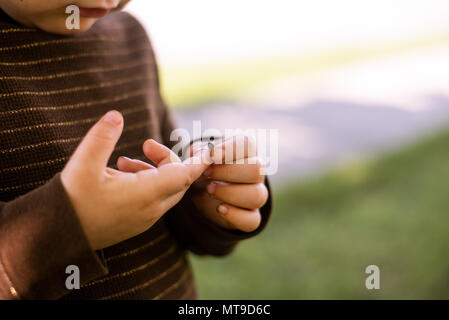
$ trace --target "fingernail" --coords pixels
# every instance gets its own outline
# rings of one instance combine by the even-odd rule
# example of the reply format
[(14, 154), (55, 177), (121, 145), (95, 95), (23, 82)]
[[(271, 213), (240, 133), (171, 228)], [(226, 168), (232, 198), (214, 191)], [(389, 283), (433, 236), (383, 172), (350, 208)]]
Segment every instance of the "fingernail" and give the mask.
[(212, 195), (215, 193), (216, 187), (216, 183), (212, 182), (213, 183), (208, 184), (207, 188), (207, 192)]
[(119, 158), (123, 158), (122, 159), (131, 161), (133, 160), (128, 157), (124, 156), (120, 156)]
[(120, 125), (122, 121), (122, 118), (121, 114), (117, 111), (110, 111), (104, 116), (103, 120), (115, 126)]
[(219, 213), (224, 216), (225, 215), (227, 214), (228, 210), (228, 208), (224, 205), (219, 205), (217, 208), (218, 213)]
[(203, 175), (206, 177), (210, 177), (213, 169), (210, 165), (210, 167), (204, 171)]

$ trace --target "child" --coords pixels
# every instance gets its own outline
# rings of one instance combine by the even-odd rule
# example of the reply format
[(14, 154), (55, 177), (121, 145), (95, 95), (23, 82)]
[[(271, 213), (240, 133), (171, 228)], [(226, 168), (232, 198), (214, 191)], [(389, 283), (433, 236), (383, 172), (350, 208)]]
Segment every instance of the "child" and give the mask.
[[(197, 254), (222, 255), (229, 254), (239, 241), (254, 236), (262, 230), (267, 222), (271, 208), (268, 190), (259, 171), (261, 164), (212, 164), (192, 161), (209, 157), (209, 150), (194, 148), (194, 156), (182, 162), (167, 146), (174, 146), (169, 138), (174, 126), (160, 94), (156, 62), (150, 43), (141, 25), (130, 15), (119, 11), (128, 1), (112, 0), (81, 0), (73, 2), (65, 0), (0, 0), (0, 299), (196, 299), (193, 277), (186, 257), (187, 249)], [(81, 8), (80, 28), (71, 30), (66, 27), (66, 7), (73, 4)], [(81, 288), (70, 291), (66, 285), (68, 265), (79, 268)], [(232, 148), (239, 139), (251, 144), (249, 139), (238, 137), (216, 146), (211, 155), (216, 157), (218, 148)], [(155, 166), (141, 160), (142, 144), (145, 155)], [(256, 157), (249, 150), (245, 157)], [(118, 157), (124, 153), (131, 158)]]

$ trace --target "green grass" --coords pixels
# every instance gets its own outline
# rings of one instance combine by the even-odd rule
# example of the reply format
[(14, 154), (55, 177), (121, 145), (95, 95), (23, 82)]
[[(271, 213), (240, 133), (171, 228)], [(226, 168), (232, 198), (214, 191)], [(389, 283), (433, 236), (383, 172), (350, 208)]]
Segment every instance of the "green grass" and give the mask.
[[(356, 299), (449, 298), (449, 131), (397, 153), (386, 155), (375, 161), (355, 164), (335, 170), (321, 177), (285, 187), (274, 192), (274, 212), (269, 226), (260, 236), (242, 243), (232, 256), (224, 258), (211, 258), (193, 257), (192, 261), (199, 286), (200, 299)], [(365, 290), (365, 267), (372, 264), (379, 265), (381, 272), (381, 290)]]
[(203, 103), (212, 100), (239, 98), (259, 85), (284, 77), (305, 75), (319, 71), (338, 67), (361, 61), (409, 51), (449, 43), (449, 33), (443, 33), (434, 36), (420, 37), (413, 39), (407, 39), (402, 42), (389, 43), (370, 47), (349, 47), (322, 52), (318, 52), (279, 57), (275, 57), (259, 60), (244, 61), (222, 65), (212, 65), (194, 66), (182, 68), (167, 68), (161, 67), (161, 79), (164, 95), (169, 105), (175, 107), (190, 106)]

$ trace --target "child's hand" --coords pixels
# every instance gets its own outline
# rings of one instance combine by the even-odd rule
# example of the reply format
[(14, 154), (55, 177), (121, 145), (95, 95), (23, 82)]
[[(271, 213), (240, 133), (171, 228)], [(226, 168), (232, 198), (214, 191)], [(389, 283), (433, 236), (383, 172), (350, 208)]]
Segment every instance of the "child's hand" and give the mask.
[[(268, 201), (268, 190), (264, 183), (265, 177), (261, 172), (263, 165), (257, 157), (256, 143), (246, 136), (230, 137), (221, 144), (216, 146), (211, 153), (215, 161), (223, 164), (213, 164), (205, 171), (204, 175), (195, 181), (192, 199), (198, 210), (212, 221), (221, 226), (228, 229), (236, 229), (246, 232), (252, 232), (259, 227), (261, 220), (259, 209)], [(149, 164), (136, 160), (119, 158), (118, 169), (125, 172), (136, 172), (149, 169)], [(198, 149), (207, 150), (207, 144), (195, 142), (191, 148), (191, 154), (198, 154)], [(241, 155), (233, 151), (235, 147), (237, 151), (236, 145), (244, 146), (244, 151)], [(147, 157), (151, 156), (144, 144), (144, 152)], [(245, 163), (237, 163), (239, 160)], [(227, 159), (230, 163), (225, 163)]]
[[(61, 181), (72, 203), (90, 243), (95, 250), (110, 246), (142, 233), (151, 227), (159, 218), (179, 201), (190, 186), (203, 172), (209, 165), (194, 158), (190, 158), (183, 162), (167, 148), (152, 140), (147, 141), (145, 145), (146, 154), (158, 168), (147, 165), (146, 170), (138, 171), (121, 172), (107, 167), (108, 160), (121, 134), (123, 127), (123, 118), (117, 111), (108, 112), (97, 124), (92, 127), (71, 158), (61, 174)], [(209, 150), (197, 150), (195, 156), (206, 160), (209, 155)]]
[[(236, 136), (228, 139), (214, 148), (211, 154), (215, 163), (222, 164), (213, 164), (195, 184), (197, 191), (193, 197), (194, 203), (201, 212), (211, 220), (223, 227), (230, 229), (237, 229), (246, 232), (251, 232), (257, 229), (261, 222), (261, 216), (259, 210), (268, 200), (268, 190), (264, 183), (265, 177), (262, 172), (263, 165), (257, 157), (257, 150), (255, 141), (245, 136)], [(244, 146), (243, 153), (239, 155), (237, 145)]]

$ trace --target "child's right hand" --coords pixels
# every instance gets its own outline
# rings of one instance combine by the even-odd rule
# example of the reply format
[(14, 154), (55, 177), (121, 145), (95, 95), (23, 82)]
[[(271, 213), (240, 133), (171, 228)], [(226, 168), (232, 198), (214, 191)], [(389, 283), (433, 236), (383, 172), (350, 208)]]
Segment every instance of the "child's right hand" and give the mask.
[(135, 236), (149, 229), (159, 218), (179, 201), (190, 186), (208, 167), (210, 163), (210, 154), (207, 148), (199, 150), (193, 157), (182, 162), (171, 150), (152, 140), (146, 141), (146, 148), (157, 168), (152, 167), (147, 170), (139, 171), (135, 173), (118, 171), (107, 167), (108, 161), (123, 130), (123, 119), (120, 113), (116, 111), (110, 111), (92, 127), (74, 153), (61, 174), (61, 181), (70, 199), (88, 239), (94, 250), (105, 248)]

